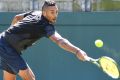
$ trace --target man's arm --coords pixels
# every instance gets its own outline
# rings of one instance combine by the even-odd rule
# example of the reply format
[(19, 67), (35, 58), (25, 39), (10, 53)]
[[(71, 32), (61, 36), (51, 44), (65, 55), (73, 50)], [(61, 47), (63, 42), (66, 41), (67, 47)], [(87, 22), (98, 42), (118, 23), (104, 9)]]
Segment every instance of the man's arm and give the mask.
[(24, 18), (24, 14), (19, 14), (15, 16), (12, 21), (11, 25), (13, 25)]
[(65, 50), (75, 54), (78, 58), (79, 59), (84, 61), (85, 59), (86, 61), (86, 57), (88, 57), (86, 53), (84, 51), (70, 43), (68, 40), (62, 37), (56, 32), (54, 32), (56, 33), (49, 37), (49, 38), (58, 45)]
[(28, 15), (29, 15), (34, 11), (30, 11), (28, 12), (19, 14), (14, 17), (12, 21), (11, 25), (13, 25), (19, 21), (21, 20)]

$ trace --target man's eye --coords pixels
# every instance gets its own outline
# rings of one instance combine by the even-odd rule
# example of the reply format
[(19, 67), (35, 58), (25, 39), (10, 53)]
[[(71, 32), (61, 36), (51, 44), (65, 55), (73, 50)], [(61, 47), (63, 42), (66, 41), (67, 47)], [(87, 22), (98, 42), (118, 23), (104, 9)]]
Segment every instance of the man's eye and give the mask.
[(53, 14), (54, 14), (54, 12), (50, 12)]

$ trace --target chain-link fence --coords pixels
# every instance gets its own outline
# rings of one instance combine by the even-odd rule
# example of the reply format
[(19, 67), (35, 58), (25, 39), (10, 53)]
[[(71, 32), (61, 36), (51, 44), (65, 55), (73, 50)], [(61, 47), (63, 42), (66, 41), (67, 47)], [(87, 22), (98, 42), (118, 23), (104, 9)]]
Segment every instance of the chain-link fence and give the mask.
[[(41, 10), (42, 5), (44, 1), (45, 0), (0, 0), (0, 12), (3, 11), (1, 12), (6, 11), (11, 11), (9, 12), (13, 11), (11, 12), (16, 11), (21, 11), (36, 10)], [(56, 2), (61, 12), (62, 11), (72, 11), (72, 8), (73, 0), (56, 0)]]
[[(55, 0), (58, 6), (59, 10), (60, 11), (69, 12), (76, 11), (74, 12), (78, 11), (76, 12), (81, 11), (120, 11), (120, 0)], [(41, 10), (42, 5), (44, 1), (45, 0), (0, 0), (0, 12), (12, 12), (10, 11), (15, 12), (13, 11), (18, 12), (33, 10)]]
[(31, 4), (31, 1), (29, 0), (0, 0), (0, 11), (23, 11), (30, 10), (31, 6), (30, 8)]

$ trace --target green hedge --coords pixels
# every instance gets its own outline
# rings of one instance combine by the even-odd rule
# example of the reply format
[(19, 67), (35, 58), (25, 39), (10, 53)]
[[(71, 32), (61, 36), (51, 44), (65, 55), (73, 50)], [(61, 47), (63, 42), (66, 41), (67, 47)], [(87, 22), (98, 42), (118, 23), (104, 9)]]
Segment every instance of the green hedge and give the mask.
[[(99, 10), (102, 11), (119, 11), (120, 9), (120, 1), (106, 0), (102, 0), (99, 4)], [(98, 11), (97, 7), (98, 3), (94, 3), (93, 6), (93, 11)]]

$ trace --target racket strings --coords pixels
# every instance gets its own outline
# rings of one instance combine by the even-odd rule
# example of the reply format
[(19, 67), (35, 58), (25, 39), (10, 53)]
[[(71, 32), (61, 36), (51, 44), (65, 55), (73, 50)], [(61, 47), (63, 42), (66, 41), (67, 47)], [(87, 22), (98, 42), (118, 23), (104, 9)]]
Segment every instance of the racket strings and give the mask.
[(103, 70), (104, 71), (110, 76), (114, 78), (120, 77), (119, 76), (119, 71), (115, 63), (112, 61), (108, 59), (104, 58), (103, 58), (99, 61)]

